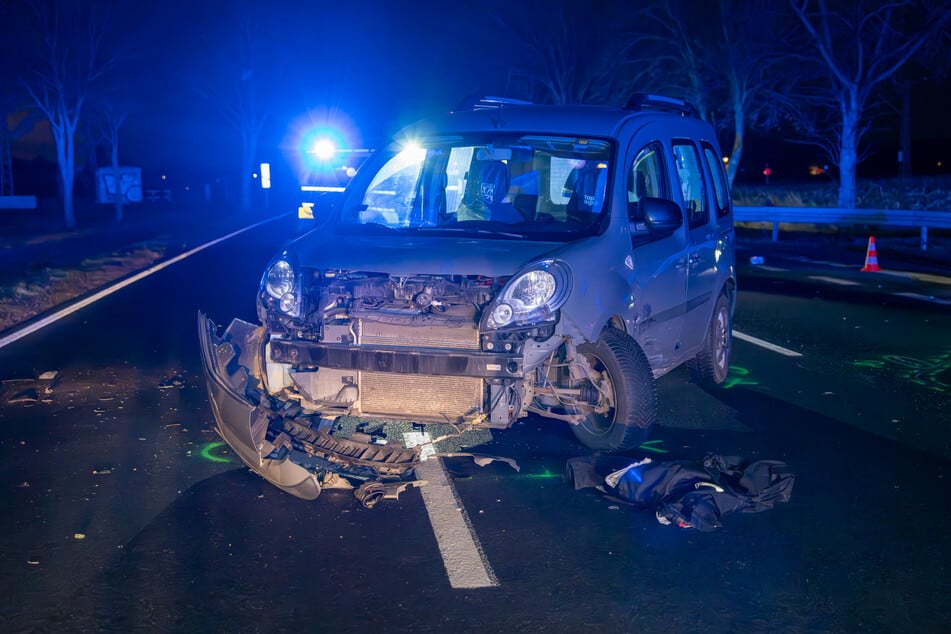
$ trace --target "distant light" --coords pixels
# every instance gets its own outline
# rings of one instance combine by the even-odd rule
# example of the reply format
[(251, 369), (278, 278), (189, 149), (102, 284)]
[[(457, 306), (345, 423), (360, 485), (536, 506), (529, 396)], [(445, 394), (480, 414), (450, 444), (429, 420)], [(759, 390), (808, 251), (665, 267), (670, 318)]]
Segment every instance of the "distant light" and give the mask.
[(351, 178), (355, 175), (357, 170), (355, 168), (351, 167), (347, 167), (345, 171), (346, 175)]
[(940, 168), (943, 167), (943, 162), (940, 160), (938, 160), (936, 165)]
[(165, 181), (167, 178), (168, 177), (164, 174), (161, 175), (161, 180)]
[(317, 158), (323, 161), (330, 160), (337, 151), (333, 142), (325, 138), (321, 138), (314, 142), (312, 147), (312, 151)]
[(253, 179), (257, 179), (258, 178), (258, 174), (257, 173), (253, 173), (252, 176)]
[(724, 156), (722, 157), (722, 161), (724, 164), (728, 164), (730, 159), (729, 156)]
[(271, 183), (270, 167), (269, 163), (264, 162), (260, 164), (261, 170), (261, 187), (264, 189), (270, 189)]

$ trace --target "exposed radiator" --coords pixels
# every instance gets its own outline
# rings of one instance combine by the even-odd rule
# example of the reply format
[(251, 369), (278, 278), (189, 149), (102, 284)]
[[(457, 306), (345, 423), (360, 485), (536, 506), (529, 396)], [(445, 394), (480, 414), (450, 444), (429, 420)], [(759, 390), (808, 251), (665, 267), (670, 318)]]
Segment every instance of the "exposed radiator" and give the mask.
[[(430, 421), (456, 422), (466, 415), (481, 411), (483, 396), (483, 379), (467, 377), (412, 375), (372, 372), (359, 372), (360, 406), (362, 413), (381, 416), (392, 415)], [(473, 350), (479, 350), (478, 330), (472, 327), (418, 326), (395, 325), (361, 320), (359, 328), (359, 343), (366, 345), (381, 345)]]
[(366, 345), (416, 346), (459, 349), (479, 350), (479, 339), (478, 330), (472, 327), (418, 326), (398, 325), (361, 320), (359, 324), (359, 343)]
[(382, 415), (395, 415), (429, 421), (456, 422), (467, 414), (481, 411), (483, 388), (482, 378), (412, 375), (370, 372), (361, 372), (359, 377), (361, 410), (364, 414)]

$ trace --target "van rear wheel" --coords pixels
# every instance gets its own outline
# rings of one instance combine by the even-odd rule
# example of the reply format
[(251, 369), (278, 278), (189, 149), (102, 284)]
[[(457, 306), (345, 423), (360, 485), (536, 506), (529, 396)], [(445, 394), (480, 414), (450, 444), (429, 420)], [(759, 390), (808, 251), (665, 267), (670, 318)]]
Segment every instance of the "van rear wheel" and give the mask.
[(578, 440), (589, 448), (612, 452), (617, 452), (635, 448), (647, 439), (656, 419), (656, 392), (654, 379), (646, 356), (632, 338), (620, 330), (609, 328), (603, 331), (596, 342), (579, 345), (576, 351), (585, 358), (594, 372), (589, 386), (595, 389), (593, 400), (597, 400), (596, 411), (589, 412), (580, 423), (571, 425), (571, 429)]
[(732, 347), (732, 324), (729, 308), (729, 303), (726, 295), (721, 294), (718, 299), (715, 308), (701, 351), (687, 363), (689, 373), (693, 381), (702, 386), (711, 388), (723, 384), (728, 377)]

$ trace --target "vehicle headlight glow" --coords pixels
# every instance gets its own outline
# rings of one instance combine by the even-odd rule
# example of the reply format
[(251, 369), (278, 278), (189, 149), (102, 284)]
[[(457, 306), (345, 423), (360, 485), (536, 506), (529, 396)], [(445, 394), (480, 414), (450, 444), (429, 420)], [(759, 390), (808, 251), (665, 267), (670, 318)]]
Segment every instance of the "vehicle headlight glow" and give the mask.
[(265, 289), (267, 293), (276, 299), (281, 299), (287, 294), (292, 292), (294, 288), (295, 278), (295, 274), (291, 264), (282, 258), (273, 262), (268, 269), (265, 275)]
[(490, 330), (531, 326), (554, 321), (558, 310), (568, 298), (571, 285), (570, 270), (566, 264), (558, 260), (545, 260), (513, 276), (490, 305), (483, 320), (483, 329)]
[(292, 264), (283, 256), (274, 260), (268, 267), (261, 282), (264, 293), (277, 301), (277, 309), (286, 315), (296, 318), (300, 305), (297, 283), (297, 275)]

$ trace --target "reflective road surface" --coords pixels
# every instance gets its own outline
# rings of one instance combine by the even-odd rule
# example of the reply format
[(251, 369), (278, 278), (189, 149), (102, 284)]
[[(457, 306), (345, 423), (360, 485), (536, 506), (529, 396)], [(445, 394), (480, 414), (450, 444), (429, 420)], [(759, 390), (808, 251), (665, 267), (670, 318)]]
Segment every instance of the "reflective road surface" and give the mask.
[(198, 354), (195, 319), (200, 308), (221, 323), (237, 315), (253, 321), (258, 275), (290, 226), (279, 220), (217, 244), (0, 349), (0, 504), (0, 620), (4, 631), (616, 632), (935, 631), (949, 630), (949, 425), (951, 421), (951, 313), (945, 304), (894, 295), (888, 278), (799, 260), (778, 261), (772, 270), (742, 268), (733, 367), (727, 386), (711, 394), (695, 387), (681, 370), (660, 379), (660, 441), (631, 458), (699, 460), (708, 452), (785, 461), (797, 475), (790, 501), (764, 513), (727, 515), (722, 529), (711, 534), (661, 525), (650, 511), (619, 505), (593, 491), (576, 491), (562, 478), (568, 458), (586, 454), (563, 424), (532, 418), (473, 450), (514, 459), (520, 471), (498, 461), (480, 468), (468, 458), (446, 458), (436, 463), (491, 582), (483, 587), (452, 587), (445, 551), (435, 537), (448, 521), (445, 509), (435, 513), (417, 487), (365, 510), (347, 491), (328, 491), (311, 503), (284, 494), (244, 468), (215, 435)]

